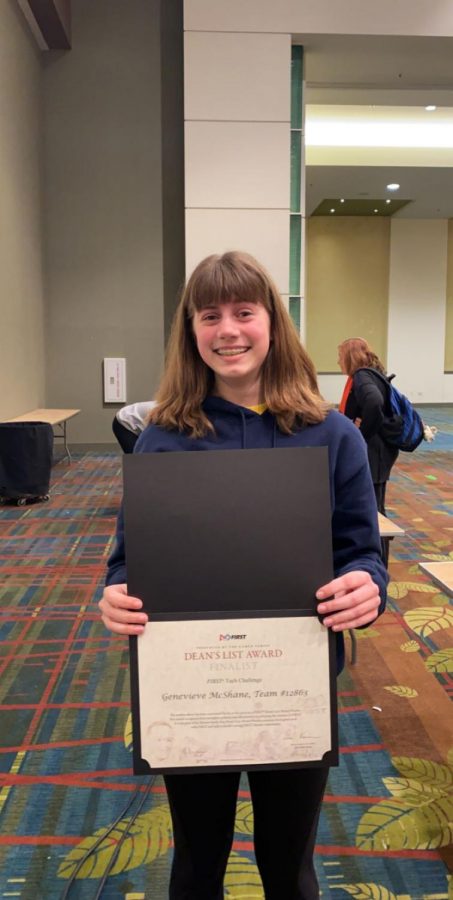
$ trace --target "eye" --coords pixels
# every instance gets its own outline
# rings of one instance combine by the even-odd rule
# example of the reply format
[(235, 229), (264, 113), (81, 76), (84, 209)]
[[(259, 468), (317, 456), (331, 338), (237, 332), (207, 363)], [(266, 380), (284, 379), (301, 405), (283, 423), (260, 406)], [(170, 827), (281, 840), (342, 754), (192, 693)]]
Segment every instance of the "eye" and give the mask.
[(204, 322), (211, 322), (217, 320), (218, 316), (218, 313), (214, 312), (206, 312), (201, 315), (201, 321)]
[(253, 310), (251, 309), (242, 309), (237, 312), (238, 317), (241, 318), (247, 318), (252, 316), (253, 314)]

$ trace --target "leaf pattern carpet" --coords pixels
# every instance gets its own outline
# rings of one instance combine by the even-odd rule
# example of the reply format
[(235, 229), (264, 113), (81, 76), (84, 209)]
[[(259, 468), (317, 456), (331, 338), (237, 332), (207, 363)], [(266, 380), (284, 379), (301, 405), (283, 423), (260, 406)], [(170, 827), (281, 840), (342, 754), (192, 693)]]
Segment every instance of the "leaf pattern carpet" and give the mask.
[[(115, 451), (103, 452), (75, 451), (72, 466), (63, 461), (54, 467), (51, 500), (45, 505), (0, 508), (1, 625), (0, 638), (0, 896), (37, 900), (93, 900), (98, 896), (120, 900), (163, 900), (167, 897), (172, 845), (171, 824), (163, 782), (131, 776), (128, 658), (124, 640), (109, 635), (100, 623), (97, 609), (121, 491), (121, 460)], [(418, 561), (453, 559), (451, 452), (453, 448), (453, 409), (445, 406), (421, 409), (423, 418), (440, 429), (435, 443), (422, 445), (414, 454), (400, 454), (388, 489), (387, 514), (406, 530), (392, 542), (390, 556), (391, 587), (388, 609), (375, 626), (359, 632), (357, 665), (348, 665), (339, 680), (340, 766), (331, 771), (317, 839), (316, 864), (322, 897), (340, 900), (349, 897), (383, 900), (453, 900), (453, 719), (450, 708), (453, 683), (452, 610), (448, 599), (419, 568)], [(264, 897), (252, 850), (253, 823), (247, 780), (243, 778), (238, 802), (235, 839), (225, 882), (225, 897), (257, 900)]]

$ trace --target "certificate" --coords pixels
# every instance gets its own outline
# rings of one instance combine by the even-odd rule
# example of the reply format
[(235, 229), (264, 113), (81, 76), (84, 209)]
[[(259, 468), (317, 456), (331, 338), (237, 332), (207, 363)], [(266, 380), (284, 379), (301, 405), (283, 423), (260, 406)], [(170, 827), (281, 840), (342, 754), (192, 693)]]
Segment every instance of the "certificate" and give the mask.
[(328, 448), (300, 448), (135, 454), (124, 457), (124, 511), (128, 593), (141, 598), (150, 619), (142, 636), (130, 640), (134, 772), (244, 769), (259, 766), (333, 765), (337, 762), (335, 636), (318, 621), (316, 589), (333, 578)]
[(331, 699), (330, 635), (315, 616), (277, 611), (265, 616), (248, 615), (232, 618), (158, 619), (150, 622), (138, 640), (140, 771), (192, 771), (201, 767), (207, 771), (335, 764), (337, 756), (336, 731)]

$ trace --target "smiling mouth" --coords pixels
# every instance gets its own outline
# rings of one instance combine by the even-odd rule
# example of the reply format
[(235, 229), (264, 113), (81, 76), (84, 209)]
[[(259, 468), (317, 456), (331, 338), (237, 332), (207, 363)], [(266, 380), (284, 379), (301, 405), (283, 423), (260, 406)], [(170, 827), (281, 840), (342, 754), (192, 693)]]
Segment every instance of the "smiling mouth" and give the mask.
[(249, 347), (239, 347), (235, 348), (219, 348), (214, 351), (217, 354), (224, 357), (231, 357), (239, 355), (242, 355), (248, 351)]

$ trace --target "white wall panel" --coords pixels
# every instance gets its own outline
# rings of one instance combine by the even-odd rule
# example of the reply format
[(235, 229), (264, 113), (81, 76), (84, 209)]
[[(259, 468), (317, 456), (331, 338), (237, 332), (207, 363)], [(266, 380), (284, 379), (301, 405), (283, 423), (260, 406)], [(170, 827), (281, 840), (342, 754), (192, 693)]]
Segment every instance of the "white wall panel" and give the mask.
[(291, 43), (288, 35), (187, 32), (185, 36), (185, 119), (203, 120), (288, 122), (290, 118), (290, 73)]
[(186, 207), (284, 209), (289, 209), (290, 147), (290, 132), (288, 124), (215, 122), (186, 122), (185, 153)]
[(325, 400), (336, 405), (339, 404), (345, 384), (346, 378), (343, 374), (339, 373), (338, 375), (319, 375), (318, 380), (320, 391)]
[(289, 223), (287, 210), (250, 210), (187, 209), (186, 214), (186, 270), (188, 275), (200, 260), (211, 253), (221, 253), (230, 250), (242, 250), (252, 254), (268, 269), (281, 292), (287, 292), (289, 276)]
[(296, 34), (351, 34), (453, 36), (453, 5), (450, 0), (383, 0), (372, 0), (292, 0), (212, 0), (184, 0), (185, 29), (190, 30), (285, 32)]
[(397, 373), (397, 386), (415, 402), (441, 402), (446, 400), (446, 384), (444, 371), (447, 252), (447, 220), (412, 220), (394, 219), (391, 224), (388, 343), (388, 370)]

